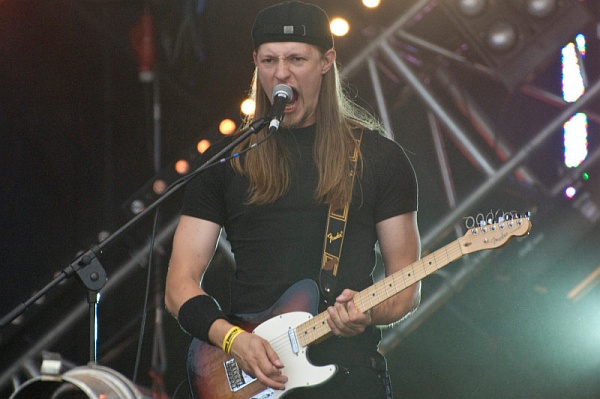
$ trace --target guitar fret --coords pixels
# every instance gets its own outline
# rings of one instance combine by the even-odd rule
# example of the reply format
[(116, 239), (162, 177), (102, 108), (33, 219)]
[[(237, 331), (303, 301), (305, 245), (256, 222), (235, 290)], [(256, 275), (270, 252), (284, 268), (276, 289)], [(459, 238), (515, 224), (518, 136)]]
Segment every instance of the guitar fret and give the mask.
[(323, 312), (308, 321), (301, 324), (296, 328), (296, 335), (301, 344), (305, 346), (322, 338), (332, 331), (327, 323), (327, 313)]
[(420, 278), (416, 279), (419, 280), (428, 275), (429, 274), (426, 266), (425, 262), (422, 261), (417, 263), (421, 264), (420, 265), (420, 271), (422, 268), (423, 274)]

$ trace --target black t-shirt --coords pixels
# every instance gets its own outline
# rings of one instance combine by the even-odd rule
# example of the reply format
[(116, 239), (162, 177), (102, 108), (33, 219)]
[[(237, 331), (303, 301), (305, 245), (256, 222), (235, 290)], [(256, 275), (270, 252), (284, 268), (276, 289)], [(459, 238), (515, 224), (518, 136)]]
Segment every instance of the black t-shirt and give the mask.
[[(314, 202), (314, 192), (317, 182), (317, 173), (313, 158), (313, 144), (315, 137), (315, 126), (292, 130), (282, 129), (269, 140), (277, 139), (290, 158), (291, 182), (288, 192), (271, 205), (247, 205), (248, 180), (234, 171), (228, 162), (216, 165), (194, 179), (187, 187), (184, 203), (183, 214), (215, 222), (223, 226), (235, 257), (236, 269), (231, 282), (231, 312), (235, 314), (260, 312), (270, 307), (294, 282), (307, 278), (318, 281), (322, 258), (328, 206)], [(372, 274), (375, 264), (376, 224), (381, 221), (417, 209), (417, 184), (413, 169), (404, 152), (398, 144), (376, 132), (364, 131), (361, 147), (363, 160), (355, 185), (337, 277), (337, 288), (341, 291), (344, 287), (359, 291), (373, 284)], [(226, 139), (207, 150), (204, 156), (207, 160), (232, 139)], [(377, 333), (366, 341), (377, 344), (381, 334)]]

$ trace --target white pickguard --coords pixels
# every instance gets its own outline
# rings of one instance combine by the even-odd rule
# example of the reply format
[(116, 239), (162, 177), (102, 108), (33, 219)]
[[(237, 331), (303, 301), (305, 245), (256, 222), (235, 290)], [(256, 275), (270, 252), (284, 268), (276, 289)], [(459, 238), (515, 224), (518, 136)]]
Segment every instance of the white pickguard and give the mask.
[[(297, 339), (293, 342), (290, 339), (289, 330), (294, 331), (297, 326), (313, 317), (309, 312), (290, 312), (272, 318), (257, 326), (253, 333), (255, 333), (268, 341), (279, 356), (284, 365), (283, 374), (287, 376), (286, 390), (269, 390), (253, 397), (254, 398), (271, 398), (276, 399), (281, 397), (295, 388), (315, 386), (323, 383), (330, 379), (337, 371), (337, 365), (318, 366), (312, 365), (307, 358), (307, 351), (308, 347), (301, 346)], [(294, 354), (294, 346), (297, 347), (298, 352)]]

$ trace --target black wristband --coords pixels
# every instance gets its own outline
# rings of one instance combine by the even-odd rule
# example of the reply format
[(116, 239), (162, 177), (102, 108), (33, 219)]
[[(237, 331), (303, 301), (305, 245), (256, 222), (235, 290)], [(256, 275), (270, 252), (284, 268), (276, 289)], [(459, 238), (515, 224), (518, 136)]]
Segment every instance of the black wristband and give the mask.
[(187, 300), (180, 308), (178, 314), (178, 321), (183, 330), (189, 334), (205, 342), (210, 343), (208, 336), (209, 329), (214, 321), (218, 319), (227, 319), (226, 315), (222, 312), (217, 302), (210, 295), (198, 295)]

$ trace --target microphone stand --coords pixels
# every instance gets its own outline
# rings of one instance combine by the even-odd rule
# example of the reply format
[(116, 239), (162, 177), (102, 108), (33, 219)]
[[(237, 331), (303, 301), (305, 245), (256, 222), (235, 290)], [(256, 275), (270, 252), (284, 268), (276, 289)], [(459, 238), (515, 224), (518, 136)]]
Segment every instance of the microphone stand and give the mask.
[(23, 313), (27, 308), (38, 300), (54, 287), (67, 278), (76, 275), (87, 290), (87, 299), (89, 306), (89, 321), (90, 337), (89, 344), (90, 356), (89, 360), (92, 364), (97, 362), (97, 349), (98, 327), (97, 308), (100, 291), (108, 280), (107, 274), (99, 259), (104, 248), (123, 234), (149, 213), (158, 207), (180, 189), (186, 185), (191, 179), (210, 167), (217, 161), (221, 160), (237, 145), (251, 135), (263, 129), (269, 123), (270, 117), (265, 117), (254, 122), (228, 145), (187, 176), (178, 180), (171, 185), (164, 194), (120, 228), (101, 242), (79, 256), (65, 268), (49, 283), (34, 294), (26, 301), (17, 306), (0, 320), (0, 328), (3, 328)]

